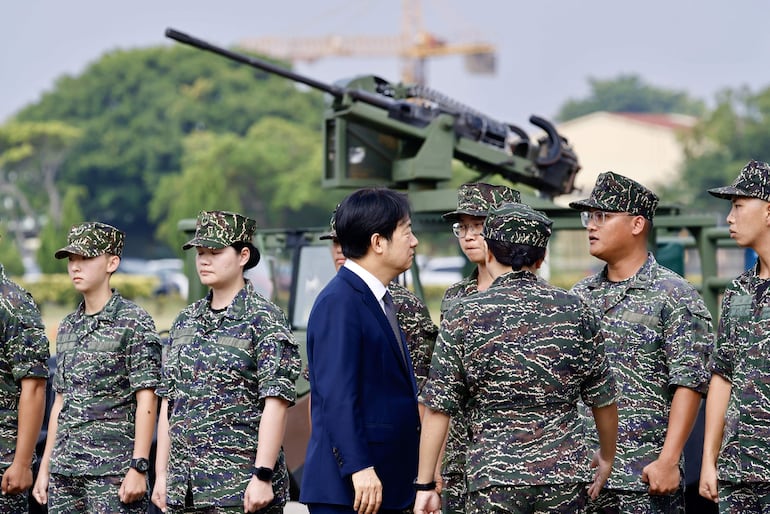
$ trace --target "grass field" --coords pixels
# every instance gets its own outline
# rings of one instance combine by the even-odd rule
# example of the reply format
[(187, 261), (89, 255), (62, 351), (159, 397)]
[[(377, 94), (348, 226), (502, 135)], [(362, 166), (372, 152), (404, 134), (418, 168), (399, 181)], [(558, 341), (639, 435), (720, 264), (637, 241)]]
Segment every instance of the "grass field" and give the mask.
[[(186, 306), (186, 302), (181, 298), (177, 296), (165, 296), (156, 298), (147, 298), (137, 299), (135, 302), (145, 308), (154, 319), (156, 327), (159, 332), (169, 329), (173, 321), (179, 312)], [(69, 306), (53, 304), (46, 304), (41, 306), (41, 312), (46, 329), (46, 333), (51, 344), (51, 352), (55, 353), (55, 344), (56, 334), (59, 323), (66, 315), (74, 310), (75, 306)]]

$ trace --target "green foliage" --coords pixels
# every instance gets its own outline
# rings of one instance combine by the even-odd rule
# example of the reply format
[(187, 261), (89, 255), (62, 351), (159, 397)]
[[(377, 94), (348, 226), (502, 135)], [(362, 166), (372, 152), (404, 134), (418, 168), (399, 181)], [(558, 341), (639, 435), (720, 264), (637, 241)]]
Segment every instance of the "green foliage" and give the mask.
[(746, 89), (722, 91), (717, 99), (717, 105), (708, 115), (704, 116), (686, 141), (686, 160), (679, 181), (662, 193), (663, 200), (676, 202), (684, 206), (687, 211), (700, 213), (705, 212), (719, 213), (720, 222), (729, 209), (729, 203), (708, 194), (707, 189), (730, 184), (748, 161), (753, 159), (770, 162), (770, 87), (755, 93)]
[(588, 79), (591, 89), (590, 95), (583, 99), (570, 99), (563, 104), (556, 117), (559, 121), (567, 121), (596, 111), (650, 113), (671, 113), (688, 114), (699, 116), (705, 111), (705, 106), (702, 101), (690, 98), (685, 92), (665, 89), (647, 85), (637, 74), (621, 75), (614, 79), (604, 80), (593, 78)]
[[(75, 306), (81, 301), (82, 297), (73, 287), (69, 276), (65, 273), (45, 274), (33, 282), (19, 281), (20, 285), (30, 292), (38, 305), (53, 304), (60, 305)], [(153, 290), (159, 285), (156, 277), (136, 275), (131, 275), (119, 273), (112, 276), (110, 282), (111, 286), (119, 291), (123, 297), (133, 300), (151, 297)]]
[[(81, 76), (59, 78), (54, 90), (44, 95), (40, 102), (25, 109), (17, 116), (21, 121), (60, 120), (79, 127), (84, 135), (67, 160), (61, 174), (62, 184), (85, 186), (88, 200), (82, 206), (84, 219), (98, 219), (127, 231), (128, 248), (135, 253), (163, 253), (164, 245), (154, 240), (155, 223), (149, 219), (147, 207), (156, 191), (170, 184), (163, 179), (179, 172), (182, 167), (183, 140), (188, 135), (205, 132), (228, 134), (243, 138), (255, 122), (268, 117), (281, 118), (304, 128), (303, 137), (319, 140), (323, 102), (319, 92), (299, 92), (292, 82), (204, 52), (176, 46), (110, 52), (88, 67)], [(215, 175), (219, 170), (210, 170), (212, 180), (220, 179), (221, 186), (237, 190), (245, 186)], [(137, 251), (141, 244), (146, 246), (146, 252)], [(176, 189), (173, 194), (181, 196), (183, 189)], [(204, 206), (197, 204), (192, 214)], [(317, 157), (320, 163), (320, 150), (316, 147)], [(313, 180), (320, 174), (314, 169)], [(305, 143), (292, 141), (300, 146)]]
[(13, 238), (9, 236), (8, 232), (4, 224), (0, 224), (0, 263), (4, 268), (7, 275), (12, 276), (20, 276), (24, 274), (24, 267), (19, 250)]
[(62, 205), (61, 221), (58, 223), (50, 216), (39, 233), (40, 245), (37, 252), (37, 261), (43, 273), (67, 273), (66, 260), (59, 260), (54, 257), (55, 252), (66, 244), (67, 235), (71, 226), (83, 222), (84, 220), (80, 206), (84, 201), (86, 192), (84, 187), (70, 186), (65, 192)]
[(275, 117), (265, 117), (256, 122), (243, 137), (231, 133), (217, 134), (202, 132), (194, 133), (184, 140), (183, 173), (164, 176), (149, 208), (151, 219), (158, 222), (158, 239), (172, 242), (175, 249), (182, 245), (184, 237), (177, 228), (177, 220), (195, 217), (200, 210), (220, 209), (241, 212), (255, 218), (259, 227), (273, 227), (307, 225), (319, 225), (318, 220), (327, 218), (340, 198), (339, 194), (318, 194), (321, 183), (321, 139), (316, 131)]

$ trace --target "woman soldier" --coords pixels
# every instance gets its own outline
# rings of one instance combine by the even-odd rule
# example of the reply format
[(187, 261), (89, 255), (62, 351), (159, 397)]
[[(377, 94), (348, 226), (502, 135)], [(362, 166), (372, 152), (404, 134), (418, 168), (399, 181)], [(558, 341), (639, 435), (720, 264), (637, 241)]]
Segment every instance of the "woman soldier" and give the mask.
[(260, 257), (252, 242), (256, 221), (239, 214), (221, 211), (202, 211), (198, 216), (195, 235), (183, 248), (196, 248), (196, 267), (201, 283), (210, 288), (208, 295), (182, 310), (172, 326), (159, 395), (162, 399), (158, 435), (156, 471), (157, 478), (152, 497), (153, 503), (165, 511), (210, 513), (247, 512), (281, 513), (288, 497), (289, 479), (281, 444), (286, 426), (287, 407), (295, 400), (295, 383), (301, 366), (298, 348), (284, 315), (278, 307), (258, 294), (244, 275), (244, 271), (256, 266)]

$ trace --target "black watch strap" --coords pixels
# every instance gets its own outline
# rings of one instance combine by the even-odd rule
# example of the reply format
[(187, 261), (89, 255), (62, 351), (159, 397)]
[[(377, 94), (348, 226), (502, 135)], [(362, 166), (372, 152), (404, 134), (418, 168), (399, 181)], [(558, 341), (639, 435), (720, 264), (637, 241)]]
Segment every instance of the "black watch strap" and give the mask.
[(133, 458), (130, 462), (129, 467), (134, 469), (140, 473), (146, 474), (149, 470), (149, 460), (145, 458)]
[(262, 481), (267, 482), (271, 481), (274, 473), (273, 469), (266, 467), (252, 467), (252, 475), (256, 476), (258, 480)]
[(436, 485), (437, 485), (435, 481), (433, 481), (423, 484), (422, 483), (418, 483), (415, 481), (413, 485), (415, 490), (418, 491), (432, 491), (436, 489)]

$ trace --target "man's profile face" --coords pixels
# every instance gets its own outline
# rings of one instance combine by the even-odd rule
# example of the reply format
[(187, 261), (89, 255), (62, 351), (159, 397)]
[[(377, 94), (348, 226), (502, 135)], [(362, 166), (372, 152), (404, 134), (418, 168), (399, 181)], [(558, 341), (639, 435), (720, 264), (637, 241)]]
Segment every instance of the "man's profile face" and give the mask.
[(419, 242), (412, 232), (411, 218), (407, 217), (399, 221), (389, 241), (383, 239), (385, 246), (384, 258), (387, 264), (398, 273), (405, 271), (411, 267), (415, 253), (415, 249)]

